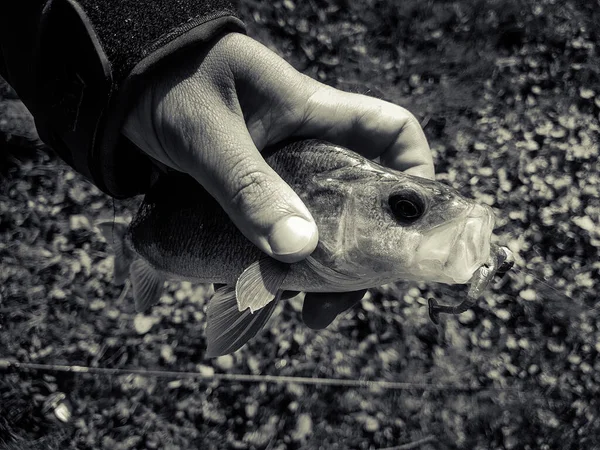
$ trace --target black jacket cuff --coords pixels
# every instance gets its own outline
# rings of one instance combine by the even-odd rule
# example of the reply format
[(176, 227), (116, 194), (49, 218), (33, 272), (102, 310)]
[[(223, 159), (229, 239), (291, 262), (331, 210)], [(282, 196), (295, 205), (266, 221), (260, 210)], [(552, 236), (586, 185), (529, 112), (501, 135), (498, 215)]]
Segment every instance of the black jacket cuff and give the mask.
[(65, 160), (95, 183), (103, 191), (114, 197), (121, 198), (144, 192), (152, 179), (152, 164), (149, 158), (122, 136), (120, 131), (129, 105), (142, 88), (144, 74), (160, 63), (168, 63), (167, 57), (182, 49), (209, 41), (221, 33), (229, 31), (245, 32), (244, 25), (235, 15), (234, 9), (228, 1), (172, 0), (156, 0), (145, 2), (134, 0), (79, 0), (53, 0), (44, 8), (35, 59), (37, 65), (34, 97), (36, 125), (43, 140), (54, 148)]

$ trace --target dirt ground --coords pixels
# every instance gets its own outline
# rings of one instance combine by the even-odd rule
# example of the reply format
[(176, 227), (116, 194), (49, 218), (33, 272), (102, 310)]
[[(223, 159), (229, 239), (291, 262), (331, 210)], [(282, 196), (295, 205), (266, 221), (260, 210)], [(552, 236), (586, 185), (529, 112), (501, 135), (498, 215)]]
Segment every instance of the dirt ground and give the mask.
[[(236, 354), (212, 360), (204, 359), (204, 310), (210, 287), (171, 282), (159, 305), (147, 315), (135, 314), (131, 294), (111, 285), (112, 253), (93, 225), (98, 218), (131, 217), (137, 200), (114, 202), (61, 162), (37, 141), (32, 121), (8, 87), (0, 87), (0, 251), (0, 448), (13, 449), (410, 449), (600, 449), (600, 325), (597, 288), (600, 277), (600, 177), (599, 173), (600, 53), (600, 2), (579, 0), (459, 0), (455, 1), (391, 0), (290, 0), (267, 2), (244, 0), (240, 6), (250, 33), (308, 75), (341, 89), (381, 97), (409, 108), (421, 121), (433, 149), (438, 179), (496, 210), (495, 241), (516, 252), (516, 269), (484, 296), (476, 307), (457, 318), (444, 317), (438, 330), (429, 320), (425, 304), (428, 296), (451, 301), (465, 295), (466, 287), (402, 282), (370, 291), (362, 303), (320, 333), (307, 329), (300, 320), (301, 300), (295, 299), (278, 308), (266, 331)], [(359, 387), (147, 376), (127, 372), (140, 369), (194, 372), (209, 378), (214, 374), (274, 375), (364, 381)], [(2, 357), (32, 363), (122, 369), (113, 375), (1, 369)], [(370, 384), (366, 380), (404, 382), (401, 386)]]

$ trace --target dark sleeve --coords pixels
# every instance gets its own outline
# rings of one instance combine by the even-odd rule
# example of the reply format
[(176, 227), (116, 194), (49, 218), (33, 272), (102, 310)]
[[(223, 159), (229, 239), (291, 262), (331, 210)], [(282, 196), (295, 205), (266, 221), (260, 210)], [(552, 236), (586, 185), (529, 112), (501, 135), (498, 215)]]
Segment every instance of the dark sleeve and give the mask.
[(227, 31), (245, 32), (244, 27), (229, 0), (12, 0), (3, 5), (0, 17), (0, 73), (14, 88), (33, 115), (41, 138), (58, 152), (62, 158), (109, 195), (122, 198), (143, 192), (150, 181), (152, 162), (119, 133), (128, 107), (143, 85), (144, 75), (157, 65), (169, 64), (169, 56), (193, 45), (200, 45)]

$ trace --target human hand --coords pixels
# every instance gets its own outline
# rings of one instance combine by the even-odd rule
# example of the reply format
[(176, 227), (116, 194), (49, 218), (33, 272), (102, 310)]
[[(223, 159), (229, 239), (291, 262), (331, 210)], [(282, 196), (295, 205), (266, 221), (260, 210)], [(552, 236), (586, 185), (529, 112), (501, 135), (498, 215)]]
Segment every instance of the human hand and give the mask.
[[(229, 33), (218, 38), (195, 54), (189, 50), (155, 73), (131, 110), (122, 132), (142, 150), (159, 162), (192, 176), (214, 196), (243, 234), (268, 255), (285, 262), (296, 262), (308, 256), (316, 247), (318, 234), (313, 218), (298, 196), (266, 163), (260, 155), (261, 149), (290, 137), (319, 138), (351, 149), (371, 159), (378, 157), (384, 165), (423, 177), (433, 178), (434, 172), (431, 154), (424, 133), (415, 117), (400, 106), (364, 95), (343, 92), (320, 83), (302, 74), (266, 47), (249, 37), (238, 33)], [(304, 317), (318, 315), (319, 303), (306, 296)], [(314, 304), (307, 312), (307, 305)]]

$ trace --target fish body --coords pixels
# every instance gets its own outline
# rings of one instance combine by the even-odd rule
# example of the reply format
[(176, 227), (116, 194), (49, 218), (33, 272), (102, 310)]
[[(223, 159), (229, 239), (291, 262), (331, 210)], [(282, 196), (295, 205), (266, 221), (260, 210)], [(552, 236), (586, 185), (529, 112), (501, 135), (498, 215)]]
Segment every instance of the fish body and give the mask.
[(284, 291), (327, 292), (356, 291), (400, 280), (434, 281), (455, 284), (467, 283), (473, 275), (490, 257), (490, 240), (494, 224), (494, 217), (491, 209), (462, 196), (455, 190), (441, 183), (413, 176), (384, 167), (345, 148), (322, 141), (305, 140), (280, 145), (263, 152), (264, 159), (297, 193), (310, 211), (317, 225), (319, 240), (315, 251), (303, 261), (292, 264), (281, 263), (265, 255), (240, 232), (212, 196), (190, 177), (180, 174), (163, 177), (149, 190), (136, 216), (127, 230), (117, 231), (114, 224), (104, 224), (104, 235), (112, 236), (117, 258), (128, 262), (116, 264), (115, 277), (123, 280), (123, 269), (129, 266), (137, 309), (145, 309), (158, 301), (164, 279), (169, 278), (225, 284), (227, 288), (217, 291), (209, 305), (207, 329), (210, 355), (233, 352), (262, 327)]

